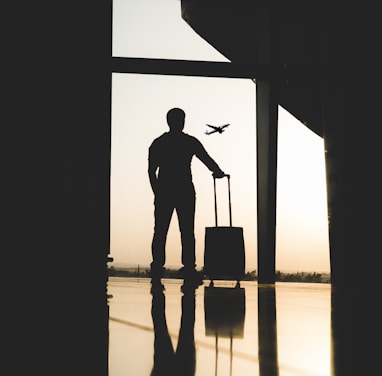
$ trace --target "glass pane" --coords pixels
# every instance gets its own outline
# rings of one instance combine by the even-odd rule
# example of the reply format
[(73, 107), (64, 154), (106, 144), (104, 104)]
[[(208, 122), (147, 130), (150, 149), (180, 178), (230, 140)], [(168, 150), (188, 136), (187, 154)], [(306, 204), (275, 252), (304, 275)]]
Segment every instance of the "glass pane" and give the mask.
[(229, 62), (230, 61), (216, 50), (195, 32), (181, 17), (181, 2), (178, 0), (113, 0), (113, 57), (120, 57), (156, 58), (189, 60)]
[[(153, 233), (154, 217), (153, 195), (148, 178), (148, 148), (154, 139), (169, 130), (166, 119), (167, 111), (173, 107), (180, 107), (185, 111), (186, 115), (184, 132), (196, 137), (224, 171), (231, 174), (232, 226), (245, 226), (245, 238), (247, 253), (247, 267), (252, 270), (256, 268), (256, 152), (255, 97), (256, 85), (250, 80), (242, 79), (164, 76), (114, 73), (112, 85), (112, 129), (111, 182), (111, 254), (116, 264), (124, 263), (135, 267), (139, 264), (143, 269), (151, 263), (151, 242)], [(192, 175), (196, 193), (196, 209), (195, 226), (197, 267), (203, 267), (205, 227), (214, 226), (214, 204), (213, 181), (211, 173), (195, 156), (192, 162)], [(177, 269), (181, 267), (180, 236), (176, 215), (174, 214), (171, 222), (167, 245), (166, 267)], [(217, 182), (219, 226), (229, 225), (228, 196), (226, 179), (221, 179)], [(205, 134), (209, 127), (205, 124), (218, 125), (230, 124), (223, 133)]]

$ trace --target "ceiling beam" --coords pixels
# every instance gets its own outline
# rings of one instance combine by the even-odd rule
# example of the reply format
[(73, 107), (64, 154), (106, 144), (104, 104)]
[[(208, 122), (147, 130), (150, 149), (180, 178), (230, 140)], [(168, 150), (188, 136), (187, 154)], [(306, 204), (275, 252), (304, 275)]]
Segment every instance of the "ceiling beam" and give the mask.
[(244, 64), (225, 62), (194, 61), (186, 60), (138, 58), (112, 57), (112, 73), (148, 74), (171, 75), (213, 77), (240, 78), (248, 79), (265, 78), (271, 79), (282, 84), (290, 84), (305, 85), (311, 83), (316, 83), (328, 80), (333, 80), (332, 75), (328, 72), (320, 72), (313, 68), (308, 68), (297, 70), (293, 70), (287, 67), (276, 67), (271, 64), (248, 63)]
[(179, 60), (159, 59), (112, 57), (112, 72), (117, 73), (157, 74), (164, 75), (198, 76), (211, 77), (244, 78), (254, 78), (254, 67), (252, 66), (227, 62), (217, 62), (199, 61)]

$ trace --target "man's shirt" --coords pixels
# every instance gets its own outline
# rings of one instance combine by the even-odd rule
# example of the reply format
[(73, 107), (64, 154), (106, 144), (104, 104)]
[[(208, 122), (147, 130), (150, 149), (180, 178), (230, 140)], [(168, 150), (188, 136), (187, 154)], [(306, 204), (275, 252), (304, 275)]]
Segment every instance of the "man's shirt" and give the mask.
[(167, 189), (176, 188), (193, 188), (191, 168), (191, 162), (194, 155), (202, 161), (208, 169), (214, 172), (221, 170), (216, 163), (208, 154), (199, 140), (194, 137), (182, 132), (166, 132), (154, 140), (149, 149), (149, 171), (157, 173), (157, 177), (158, 187)]

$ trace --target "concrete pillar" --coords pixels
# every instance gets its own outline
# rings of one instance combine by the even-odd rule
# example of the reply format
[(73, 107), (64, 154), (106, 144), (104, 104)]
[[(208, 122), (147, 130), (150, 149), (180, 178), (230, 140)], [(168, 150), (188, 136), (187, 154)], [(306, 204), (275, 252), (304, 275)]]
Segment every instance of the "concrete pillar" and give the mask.
[(257, 80), (256, 85), (257, 119), (257, 199), (258, 255), (258, 283), (275, 283), (275, 247), (276, 225), (276, 197), (277, 163), (277, 136), (278, 106), (273, 94), (274, 90), (270, 80)]
[[(271, 78), (272, 73), (256, 79), (256, 111), (257, 133), (257, 209), (258, 243), (258, 282), (264, 284), (273, 284), (275, 281), (275, 237), (276, 215), (276, 186), (277, 164), (277, 135), (278, 105), (276, 91), (276, 87)], [(270, 72), (272, 67), (272, 47), (273, 39), (271, 31), (271, 9), (267, 7), (259, 9), (257, 13), (257, 62), (262, 65)]]

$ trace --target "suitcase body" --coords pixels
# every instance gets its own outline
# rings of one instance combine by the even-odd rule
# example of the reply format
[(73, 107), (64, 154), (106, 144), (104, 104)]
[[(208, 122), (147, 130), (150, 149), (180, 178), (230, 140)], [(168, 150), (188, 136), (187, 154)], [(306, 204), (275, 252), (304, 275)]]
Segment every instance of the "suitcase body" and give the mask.
[(242, 279), (245, 273), (245, 251), (243, 229), (242, 227), (236, 227), (232, 226), (231, 204), (230, 195), (230, 178), (227, 174), (228, 182), (229, 204), (230, 226), (217, 226), (216, 186), (214, 178), (215, 209), (215, 227), (205, 227), (204, 256), (204, 273), (213, 283), (213, 280), (235, 280), (238, 282)]

